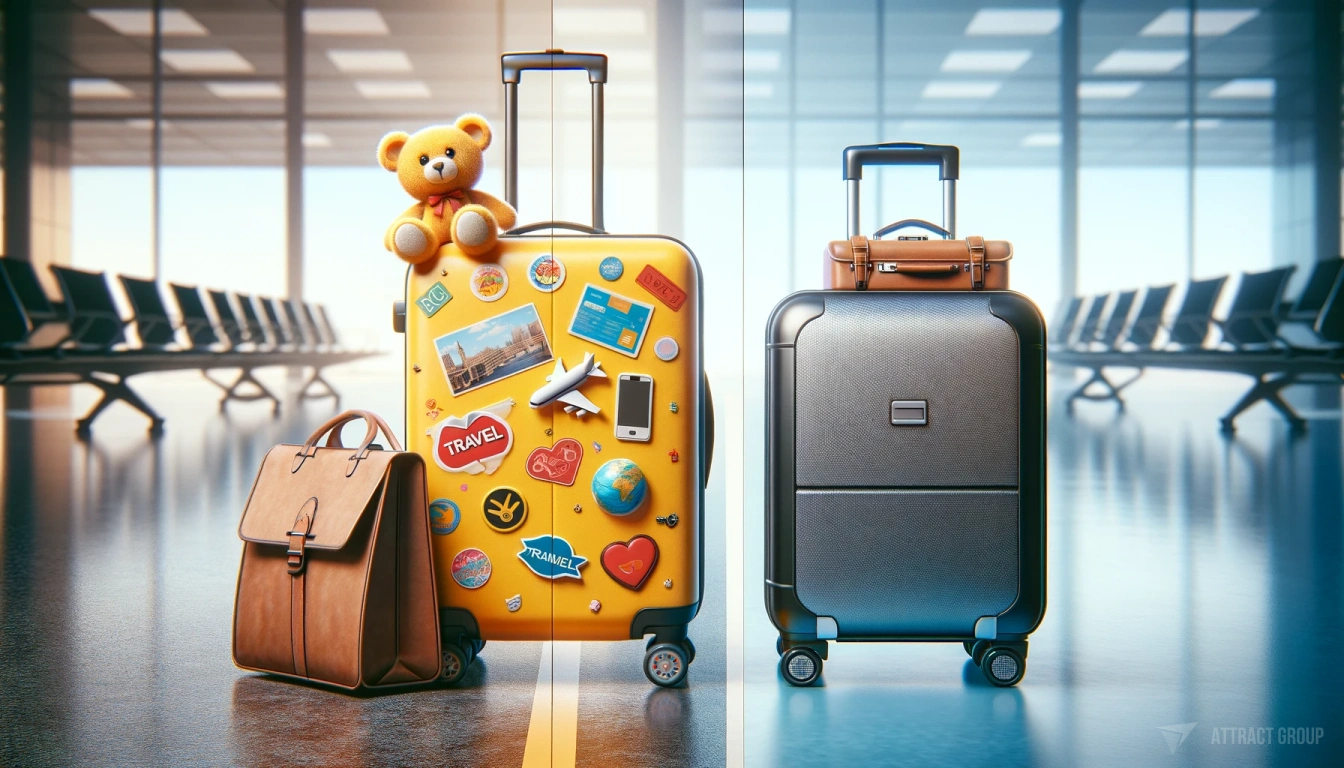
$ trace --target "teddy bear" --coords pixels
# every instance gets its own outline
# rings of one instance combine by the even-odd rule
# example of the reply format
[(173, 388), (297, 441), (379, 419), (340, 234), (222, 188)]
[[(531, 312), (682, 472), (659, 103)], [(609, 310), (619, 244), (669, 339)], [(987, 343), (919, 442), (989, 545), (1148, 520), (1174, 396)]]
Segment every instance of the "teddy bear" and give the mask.
[(386, 134), (379, 143), (378, 160), (385, 169), (396, 173), (403, 188), (418, 201), (393, 222), (385, 233), (384, 246), (406, 262), (417, 264), (430, 259), (444, 243), (454, 242), (467, 256), (480, 256), (490, 252), (497, 244), (499, 230), (512, 228), (516, 222), (516, 211), (507, 203), (474, 187), (481, 177), (484, 166), (483, 152), (491, 143), (491, 130), (486, 120), (478, 114), (464, 114), (452, 125), (436, 125), (423, 128), (412, 135), (399, 131)]

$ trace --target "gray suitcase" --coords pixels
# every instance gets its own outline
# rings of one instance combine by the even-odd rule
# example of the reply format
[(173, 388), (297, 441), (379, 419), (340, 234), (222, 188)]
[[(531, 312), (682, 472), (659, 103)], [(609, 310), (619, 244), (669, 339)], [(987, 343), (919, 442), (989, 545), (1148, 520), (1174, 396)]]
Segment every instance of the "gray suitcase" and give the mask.
[(818, 680), (830, 641), (961, 641), (992, 684), (1013, 686), (1024, 675), (1028, 636), (1039, 624), (1045, 611), (1045, 328), (1033, 302), (1012, 291), (923, 292), (805, 291), (787, 297), (774, 309), (767, 331), (766, 606), (779, 633), (780, 671), (792, 685), (809, 685)]

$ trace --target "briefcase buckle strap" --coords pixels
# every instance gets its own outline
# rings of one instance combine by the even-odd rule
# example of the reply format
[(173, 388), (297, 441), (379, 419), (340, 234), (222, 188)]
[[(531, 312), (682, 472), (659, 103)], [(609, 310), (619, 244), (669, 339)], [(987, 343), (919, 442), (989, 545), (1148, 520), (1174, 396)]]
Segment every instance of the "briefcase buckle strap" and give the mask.
[(851, 264), (851, 269), (855, 274), (855, 290), (866, 290), (872, 265), (869, 248), (868, 239), (860, 234), (850, 239), (853, 257)]
[(972, 290), (981, 290), (984, 286), (984, 275), (986, 267), (986, 249), (983, 237), (977, 236), (968, 236), (966, 240), (970, 258), (969, 268), (972, 286)]
[(298, 576), (303, 572), (306, 564), (306, 541), (315, 537), (311, 531), (317, 509), (318, 501), (316, 497), (310, 497), (301, 508), (290, 531), (286, 534), (289, 538), (289, 544), (286, 553), (288, 557), (288, 571), (291, 576)]

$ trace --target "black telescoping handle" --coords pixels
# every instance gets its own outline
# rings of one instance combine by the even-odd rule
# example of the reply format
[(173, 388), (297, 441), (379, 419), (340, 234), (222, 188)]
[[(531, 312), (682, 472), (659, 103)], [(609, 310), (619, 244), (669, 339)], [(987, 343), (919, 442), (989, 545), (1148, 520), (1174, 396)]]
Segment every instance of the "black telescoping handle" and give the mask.
[(849, 238), (861, 234), (859, 220), (859, 188), (863, 167), (874, 165), (901, 166), (932, 165), (939, 167), (939, 176), (943, 183), (943, 229), (947, 231), (949, 239), (955, 238), (956, 220), (955, 186), (959, 176), (959, 150), (957, 146), (902, 142), (849, 146), (843, 152), (843, 175), (848, 187), (847, 229)]
[(523, 71), (534, 70), (583, 70), (587, 72), (592, 89), (592, 226), (595, 230), (604, 230), (603, 213), (604, 102), (603, 87), (607, 80), (607, 58), (604, 54), (567, 52), (556, 48), (544, 51), (506, 53), (501, 56), (502, 78), (505, 90), (505, 200), (516, 209), (518, 204), (518, 110), (517, 90)]

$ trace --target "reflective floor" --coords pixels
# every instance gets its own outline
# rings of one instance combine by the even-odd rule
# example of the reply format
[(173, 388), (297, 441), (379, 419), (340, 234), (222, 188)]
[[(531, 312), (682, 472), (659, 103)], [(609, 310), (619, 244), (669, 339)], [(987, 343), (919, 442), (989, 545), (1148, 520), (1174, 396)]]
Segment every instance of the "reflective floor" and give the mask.
[[(76, 443), (68, 410), (30, 410), (3, 423), (3, 517), (0, 521), (0, 765), (408, 765), (511, 766), (552, 763), (546, 740), (529, 739), (534, 710), (566, 695), (559, 682), (567, 673), (578, 678), (576, 710), (567, 717), (573, 765), (723, 765), (725, 758), (725, 593), (721, 535), (708, 536), (705, 600), (690, 632), (698, 651), (685, 688), (657, 690), (642, 675), (643, 641), (571, 644), (553, 654), (551, 644), (490, 642), (458, 688), (362, 698), (242, 672), (230, 660), (231, 612), (241, 546), (236, 533), (239, 514), (265, 451), (276, 442), (300, 442), (332, 413), (330, 405), (287, 406), (278, 420), (261, 404), (236, 405), (227, 416), (215, 413), (212, 387), (192, 374), (146, 378), (141, 391), (169, 420), (162, 441), (148, 439), (143, 418), (117, 405), (95, 425), (92, 443)], [(329, 373), (349, 404), (370, 408), (399, 424), (402, 394), (396, 379)], [(709, 490), (708, 530), (723, 530), (722, 486)], [(78, 392), (73, 410), (81, 413), (91, 394)]]
[[(777, 675), (773, 628), (765, 615), (758, 580), (747, 587), (745, 747), (748, 765), (811, 765), (1288, 766), (1344, 764), (1344, 684), (1339, 673), (1344, 622), (1344, 587), (1340, 415), (1315, 413), (1308, 434), (1293, 441), (1276, 415), (1263, 406), (1245, 415), (1235, 439), (1220, 437), (1215, 418), (1237, 398), (1245, 382), (1228, 376), (1149, 374), (1133, 389), (1128, 413), (1118, 416), (1109, 405), (1082, 403), (1075, 419), (1052, 409), (1049, 446), (1049, 605), (1043, 626), (1031, 639), (1026, 678), (1015, 690), (992, 687), (958, 645), (833, 644), (818, 688), (792, 689)], [(746, 541), (760, 541), (760, 515), (748, 515)], [(748, 547), (746, 573), (761, 574), (760, 553)], [(761, 508), (749, 485), (748, 508)]]

